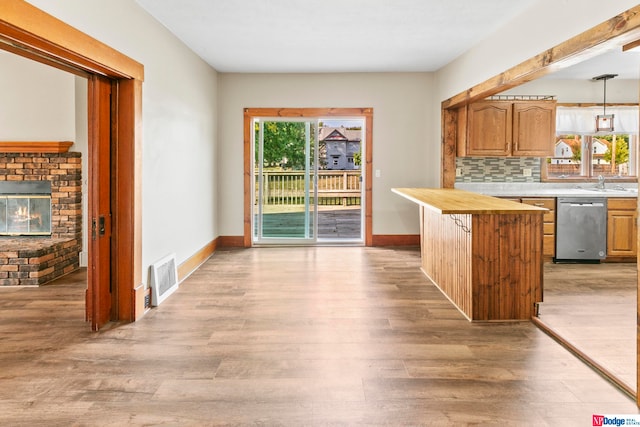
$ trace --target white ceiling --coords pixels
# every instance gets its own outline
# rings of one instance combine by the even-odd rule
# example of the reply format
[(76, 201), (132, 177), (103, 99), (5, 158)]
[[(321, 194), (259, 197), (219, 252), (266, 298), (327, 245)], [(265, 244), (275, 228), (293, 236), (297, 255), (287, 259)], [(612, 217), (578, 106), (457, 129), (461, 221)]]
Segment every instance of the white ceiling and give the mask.
[(606, 74), (617, 74), (616, 79), (638, 80), (640, 77), (640, 53), (632, 51), (623, 52), (621, 46), (612, 46), (610, 49), (595, 57), (584, 61), (567, 68), (548, 75), (542, 78), (555, 79), (590, 80), (594, 77)]
[(146, 10), (214, 68), (221, 72), (256, 72), (273, 73), (296, 72), (404, 72), (436, 71), (488, 36), (538, 0), (185, 0), (135, 0)]

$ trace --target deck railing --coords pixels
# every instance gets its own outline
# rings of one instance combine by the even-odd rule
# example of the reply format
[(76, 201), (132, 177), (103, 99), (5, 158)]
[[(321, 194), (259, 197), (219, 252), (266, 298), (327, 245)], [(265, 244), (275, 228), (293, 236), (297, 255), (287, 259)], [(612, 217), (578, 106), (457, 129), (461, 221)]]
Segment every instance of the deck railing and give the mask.
[[(361, 202), (361, 171), (357, 170), (343, 171), (324, 171), (318, 171), (318, 205), (327, 205), (359, 206)], [(263, 171), (263, 197), (265, 205), (295, 205), (304, 204), (304, 171)], [(258, 196), (258, 180), (259, 174), (255, 172), (256, 203)]]

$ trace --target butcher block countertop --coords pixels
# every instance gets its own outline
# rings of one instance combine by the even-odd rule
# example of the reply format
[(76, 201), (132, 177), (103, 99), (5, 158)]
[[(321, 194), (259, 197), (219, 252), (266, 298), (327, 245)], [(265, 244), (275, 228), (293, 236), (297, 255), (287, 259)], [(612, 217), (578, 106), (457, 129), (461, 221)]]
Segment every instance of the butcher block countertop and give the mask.
[(441, 214), (508, 214), (531, 213), (538, 212), (542, 214), (547, 211), (547, 209), (497, 198), (463, 190), (446, 188), (392, 188), (393, 192), (412, 201)]

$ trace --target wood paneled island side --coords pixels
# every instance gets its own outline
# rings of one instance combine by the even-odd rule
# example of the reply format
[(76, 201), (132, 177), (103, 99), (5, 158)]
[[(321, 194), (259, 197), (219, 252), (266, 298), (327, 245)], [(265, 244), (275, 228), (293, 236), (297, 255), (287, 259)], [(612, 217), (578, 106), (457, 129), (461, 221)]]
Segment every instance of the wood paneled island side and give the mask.
[(536, 303), (542, 302), (543, 274), (543, 215), (547, 209), (455, 189), (406, 188), (393, 188), (393, 192), (418, 204), (420, 216), (421, 254), (422, 271), (470, 321), (528, 320), (534, 315)]

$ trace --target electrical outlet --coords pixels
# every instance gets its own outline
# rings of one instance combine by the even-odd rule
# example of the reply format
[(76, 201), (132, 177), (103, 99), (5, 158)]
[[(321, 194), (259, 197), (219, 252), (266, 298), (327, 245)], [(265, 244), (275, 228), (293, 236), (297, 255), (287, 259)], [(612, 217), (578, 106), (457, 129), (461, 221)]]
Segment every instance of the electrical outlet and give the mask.
[(456, 168), (456, 177), (461, 177), (463, 175), (462, 170), (462, 168)]
[(528, 177), (532, 176), (532, 169), (530, 168), (524, 168), (523, 171), (523, 176)]

